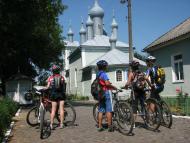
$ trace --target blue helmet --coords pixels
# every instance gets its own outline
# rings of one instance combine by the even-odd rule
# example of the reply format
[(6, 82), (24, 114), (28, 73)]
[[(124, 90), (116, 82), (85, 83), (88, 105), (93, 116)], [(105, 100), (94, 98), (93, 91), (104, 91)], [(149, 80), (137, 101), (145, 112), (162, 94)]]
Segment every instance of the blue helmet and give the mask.
[(104, 60), (101, 60), (96, 63), (97, 65), (98, 66), (103, 66), (101, 67), (105, 66), (108, 66), (108, 62)]

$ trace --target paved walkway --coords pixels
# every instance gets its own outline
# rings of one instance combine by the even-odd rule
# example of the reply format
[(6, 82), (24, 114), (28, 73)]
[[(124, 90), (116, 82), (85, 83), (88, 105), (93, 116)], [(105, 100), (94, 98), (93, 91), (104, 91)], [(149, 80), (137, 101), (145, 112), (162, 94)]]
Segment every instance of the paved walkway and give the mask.
[(92, 116), (92, 106), (88, 105), (75, 106), (77, 114), (76, 124), (78, 124), (78, 126), (67, 127), (63, 129), (59, 129), (53, 130), (50, 137), (41, 141), (40, 137), (40, 133), (39, 128), (35, 127), (31, 127), (27, 124), (25, 120), (28, 109), (22, 109), (20, 116), (15, 118), (16, 123), (14, 127), (13, 132), (10, 138), (10, 143), (125, 143), (129, 142), (134, 143), (190, 143), (190, 119), (174, 119), (172, 128), (170, 129), (164, 127), (160, 127), (160, 132), (155, 132), (149, 131), (143, 128), (136, 127), (133, 131), (135, 136), (125, 136), (116, 131), (111, 133), (106, 131), (100, 133), (96, 130), (95, 123)]

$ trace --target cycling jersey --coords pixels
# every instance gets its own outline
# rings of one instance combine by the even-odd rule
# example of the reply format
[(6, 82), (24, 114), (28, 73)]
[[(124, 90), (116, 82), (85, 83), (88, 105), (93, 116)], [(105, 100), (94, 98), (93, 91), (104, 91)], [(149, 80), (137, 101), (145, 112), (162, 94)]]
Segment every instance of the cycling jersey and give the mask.
[(149, 97), (154, 98), (156, 98), (154, 99), (160, 100), (160, 98), (159, 93), (163, 91), (164, 89), (164, 85), (163, 84), (159, 84), (157, 83), (155, 78), (157, 77), (155, 76), (157, 71), (156, 72), (156, 67), (154, 66), (149, 68), (148, 68), (146, 72), (146, 74), (149, 78), (150, 76), (151, 84), (155, 85), (154, 86), (154, 90), (151, 92), (151, 96)]
[(108, 81), (109, 79), (107, 75), (104, 71), (100, 71), (96, 74), (99, 75), (99, 80), (100, 78), (99, 82), (102, 87), (103, 91), (104, 91), (102, 97), (103, 95), (103, 101), (101, 97), (99, 100), (99, 109), (98, 107), (99, 112), (111, 112), (113, 111), (112, 104), (112, 96), (110, 90), (111, 89), (107, 87), (105, 83), (105, 81)]
[[(48, 82), (50, 86), (50, 100), (53, 101), (65, 100), (65, 91), (63, 90), (65, 90), (63, 86), (65, 85), (63, 85), (64, 83), (64, 77), (59, 74), (53, 74), (55, 75), (51, 75), (48, 79)], [(61, 81), (60, 81), (62, 85), (61, 84), (62, 88), (60, 91), (59, 89), (59, 91), (54, 88), (51, 87), (55, 84), (54, 81), (55, 83), (54, 78), (56, 77), (60, 77)]]

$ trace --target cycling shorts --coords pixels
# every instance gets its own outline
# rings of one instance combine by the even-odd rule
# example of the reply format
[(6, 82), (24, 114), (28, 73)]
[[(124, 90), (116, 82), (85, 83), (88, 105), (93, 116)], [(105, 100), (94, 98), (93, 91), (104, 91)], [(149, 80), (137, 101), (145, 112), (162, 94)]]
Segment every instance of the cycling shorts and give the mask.
[(103, 96), (103, 99), (99, 99), (99, 104), (98, 111), (102, 113), (109, 112), (113, 112), (112, 101), (112, 96), (111, 91), (107, 90), (107, 92), (106, 90)]

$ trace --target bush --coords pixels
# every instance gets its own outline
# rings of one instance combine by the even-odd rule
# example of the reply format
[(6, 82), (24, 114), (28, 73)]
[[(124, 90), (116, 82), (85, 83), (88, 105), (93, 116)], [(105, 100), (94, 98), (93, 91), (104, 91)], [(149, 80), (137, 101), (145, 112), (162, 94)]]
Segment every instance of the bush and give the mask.
[(0, 100), (0, 143), (3, 137), (3, 135), (6, 129), (7, 129), (11, 122), (12, 118), (18, 109), (18, 104), (13, 101), (12, 100), (8, 98), (4, 98), (3, 100)]
[(79, 100), (77, 101), (85, 100), (89, 100), (89, 97), (88, 96), (74, 95), (70, 95), (66, 98), (69, 100)]

